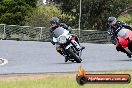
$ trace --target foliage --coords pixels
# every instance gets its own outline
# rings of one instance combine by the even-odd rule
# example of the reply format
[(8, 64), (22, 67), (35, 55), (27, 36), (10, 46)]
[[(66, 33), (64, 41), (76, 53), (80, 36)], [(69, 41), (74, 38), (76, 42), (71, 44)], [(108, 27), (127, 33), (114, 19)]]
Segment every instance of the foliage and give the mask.
[(28, 16), (29, 14), (32, 10), (32, 8), (36, 7), (37, 0), (1, 0), (0, 3), (0, 23), (11, 24), (24, 25), (25, 16)]
[[(23, 75), (14, 76), (10, 75), (6, 76), (1, 76), (0, 83), (0, 87), (5, 88), (132, 88), (132, 84), (131, 82), (127, 84), (120, 84), (122, 83), (117, 84), (113, 83), (115, 84), (99, 84), (101, 83), (97, 84), (98, 83), (92, 84), (94, 83), (90, 84), (91, 83), (87, 84), (86, 84), (82, 86), (78, 84), (77, 85), (76, 78), (75, 74), (63, 74), (59, 73), (57, 74), (52, 75), (46, 74), (42, 74), (36, 75), (38, 74), (32, 75), (34, 74), (30, 75), (30, 74), (22, 76)], [(132, 71), (130, 69), (129, 71), (125, 70), (123, 71), (114, 71), (108, 72), (110, 71), (104, 72), (88, 72), (88, 74), (128, 74), (132, 75)]]
[(60, 21), (67, 22), (69, 22), (73, 20), (74, 19), (76, 19), (74, 17), (70, 15), (66, 15), (65, 13), (61, 13), (63, 12), (55, 5), (51, 4), (49, 5), (41, 5), (36, 8), (32, 14), (31, 17), (27, 18), (26, 21), (27, 19), (26, 25), (35, 26), (39, 26), (37, 27), (41, 26), (48, 27), (50, 26), (50, 22), (49, 24), (50, 21), (50, 19), (52, 16), (56, 16), (60, 18)]
[[(130, 10), (128, 9), (132, 9), (132, 0), (82, 0), (82, 10), (81, 27), (83, 29), (94, 29), (101, 30), (106, 29), (107, 19), (109, 16), (113, 16), (118, 17), (121, 13)], [(76, 21), (75, 22), (77, 23), (73, 24), (77, 26), (76, 24), (78, 23), (79, 11), (79, 2), (80, 0), (52, 0), (53, 1), (58, 4), (61, 5), (60, 7), (63, 11), (69, 13), (67, 14), (71, 14), (76, 17)], [(75, 9), (76, 9), (76, 11), (72, 11)]]
[(130, 12), (125, 14), (124, 14), (118, 17), (118, 20), (124, 21), (125, 22), (131, 25), (132, 25), (132, 12)]

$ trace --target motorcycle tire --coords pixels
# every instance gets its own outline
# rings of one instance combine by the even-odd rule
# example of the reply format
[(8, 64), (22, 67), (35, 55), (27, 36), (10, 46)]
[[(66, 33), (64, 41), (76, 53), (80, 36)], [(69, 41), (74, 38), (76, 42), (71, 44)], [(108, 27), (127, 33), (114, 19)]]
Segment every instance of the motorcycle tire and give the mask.
[(132, 53), (132, 41), (130, 44), (129, 42), (128, 48)]
[(72, 58), (73, 57), (77, 63), (81, 63), (82, 59), (74, 53), (72, 49), (70, 48), (69, 47), (68, 51)]

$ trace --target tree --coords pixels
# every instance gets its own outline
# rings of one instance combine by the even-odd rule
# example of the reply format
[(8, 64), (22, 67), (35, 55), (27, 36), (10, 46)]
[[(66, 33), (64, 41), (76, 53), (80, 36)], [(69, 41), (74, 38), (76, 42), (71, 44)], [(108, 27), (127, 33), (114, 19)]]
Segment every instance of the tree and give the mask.
[[(26, 3), (27, 4), (31, 6), (32, 7), (36, 7), (37, 3), (38, 0), (24, 0)], [(17, 1), (19, 0), (15, 0)]]
[[(132, 9), (132, 0), (82, 0), (82, 12), (81, 25), (81, 29), (90, 29), (105, 30), (106, 28), (107, 19), (109, 16), (113, 16), (117, 17), (121, 15), (120, 14), (131, 9)], [(68, 14), (71, 14), (76, 17), (76, 21), (74, 22), (77, 22), (73, 25), (79, 26), (77, 25), (76, 25), (78, 21), (79, 11), (79, 0), (51, 0), (53, 1), (58, 4), (59, 4), (61, 9)], [(76, 9), (76, 12), (73, 11), (73, 9)]]
[(37, 0), (1, 0), (0, 3), (0, 23), (10, 24), (19, 25), (24, 25), (25, 21), (24, 23), (25, 19), (25, 18), (27, 15), (28, 17), (33, 8), (35, 8), (37, 3)]
[(59, 7), (53, 4), (48, 4), (46, 5), (41, 5), (39, 6), (35, 9), (30, 17), (26, 18), (26, 22), (27, 20), (26, 25), (28, 25), (38, 27), (42, 26), (47, 27), (51, 26), (50, 25), (50, 20), (52, 16), (56, 16), (59, 17), (61, 22), (63, 21), (64, 22), (72, 22), (75, 18), (73, 16), (62, 13), (62, 11), (58, 8)]

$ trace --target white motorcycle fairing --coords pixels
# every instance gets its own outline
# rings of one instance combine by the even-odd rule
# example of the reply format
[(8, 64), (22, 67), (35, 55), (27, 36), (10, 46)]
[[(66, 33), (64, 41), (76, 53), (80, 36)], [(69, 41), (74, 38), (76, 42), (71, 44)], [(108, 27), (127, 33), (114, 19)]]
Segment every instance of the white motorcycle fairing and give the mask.
[(69, 33), (70, 32), (65, 29), (61, 27), (60, 27), (55, 30), (63, 29), (64, 30), (63, 34), (62, 34), (58, 37), (57, 38), (53, 37), (53, 42), (57, 43), (60, 37), (62, 36), (66, 36), (67, 40), (68, 39), (70, 35), (68, 35)]
[[(71, 35), (68, 33), (70, 32), (65, 29), (61, 27), (56, 28), (58, 29), (54, 29), (57, 31), (61, 30), (62, 31), (63, 29), (63, 33), (57, 37), (58, 38), (53, 37), (53, 43), (54, 41), (57, 45), (57, 42), (59, 45), (58, 41), (59, 42), (60, 37), (65, 36), (67, 40)], [(75, 46), (79, 51), (81, 48), (79, 44), (74, 40), (71, 40), (71, 41)], [(68, 49), (72, 46), (74, 45), (70, 44), (65, 48)], [(58, 34), (59, 34), (59, 33), (58, 32)]]

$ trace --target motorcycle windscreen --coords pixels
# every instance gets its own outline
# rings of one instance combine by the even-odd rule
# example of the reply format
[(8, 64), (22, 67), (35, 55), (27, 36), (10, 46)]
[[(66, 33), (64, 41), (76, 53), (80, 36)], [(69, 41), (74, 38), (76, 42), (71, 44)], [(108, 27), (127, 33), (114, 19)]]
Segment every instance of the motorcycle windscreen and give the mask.
[(64, 33), (64, 28), (60, 27), (57, 28), (53, 31), (54, 35), (54, 37), (58, 38), (58, 37)]
[(117, 35), (120, 37), (125, 38), (126, 38), (127, 34), (127, 32), (130, 30), (126, 29), (123, 29), (119, 31)]

